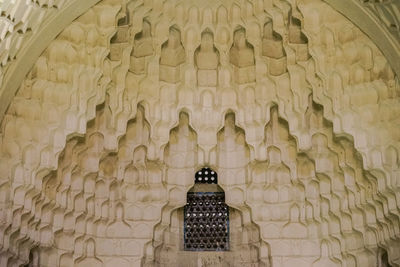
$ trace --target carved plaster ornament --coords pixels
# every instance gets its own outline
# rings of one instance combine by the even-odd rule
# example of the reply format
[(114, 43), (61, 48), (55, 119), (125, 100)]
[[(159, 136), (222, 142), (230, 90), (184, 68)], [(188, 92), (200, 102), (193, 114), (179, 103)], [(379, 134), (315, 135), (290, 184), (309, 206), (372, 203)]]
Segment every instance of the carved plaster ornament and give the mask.
[(223, 6), (222, 5), (218, 8), (217, 13), (217, 24), (215, 38), (215, 42), (222, 46), (227, 47), (228, 47), (229, 43), (230, 34), (228, 28), (229, 30), (228, 23), (228, 13), (227, 9)]
[[(220, 146), (221, 152), (228, 152), (226, 153), (221, 153), (221, 157), (225, 158), (227, 165), (230, 161), (226, 159), (230, 157), (229, 153), (236, 151), (239, 147), (241, 145), (236, 143), (236, 140), (240, 133), (236, 132), (235, 118), (235, 114), (233, 113), (228, 113), (225, 117), (224, 127), (223, 130), (222, 135), (220, 135)], [(232, 161), (229, 163), (233, 163), (233, 161)]]
[(301, 20), (292, 16), (290, 17), (289, 28), (289, 39), (290, 43), (299, 44), (304, 44), (308, 42), (307, 37), (302, 33), (301, 28)]
[(189, 154), (194, 151), (194, 148), (196, 144), (196, 137), (195, 133), (191, 130), (189, 122), (189, 118), (188, 114), (184, 112), (180, 112), (179, 117), (179, 121), (178, 125), (175, 129), (170, 138), (170, 147), (171, 157), (174, 152), (178, 158), (180, 154), (184, 156), (182, 160), (186, 161), (191, 159), (193, 157)]
[(282, 57), (286, 55), (284, 50), (283, 47), (283, 41), (281, 35), (274, 31), (272, 22), (271, 20), (266, 23), (264, 27), (263, 44), (263, 48), (262, 50), (263, 56), (266, 56), (277, 59)]
[(306, 35), (302, 32), (301, 28), (302, 24), (301, 20), (289, 14), (289, 43), (293, 44), (294, 47), (296, 51), (296, 61), (304, 61), (308, 60), (310, 56), (308, 50), (308, 39)]
[[(399, 207), (396, 195), (398, 191), (399, 149), (399, 83), (385, 56), (365, 33), (322, 0), (305, 1), (196, 1), (198, 21), (188, 18), (191, 3), (179, 1), (138, 1), (102, 0), (74, 21), (52, 41), (39, 57), (31, 73), (24, 78), (13, 80), (19, 88), (2, 121), (0, 139), (0, 235), (3, 239), (0, 251), (0, 267), (24, 266), (57, 267), (84, 266), (193, 266), (200, 257), (204, 265), (297, 267), (366, 266), (398, 266), (400, 262), (400, 243), (397, 231)], [(229, 210), (231, 242), (228, 254), (213, 253), (218, 261), (204, 254), (185, 254), (181, 247), (184, 241), (183, 210), (196, 170), (210, 164), (219, 174), (218, 184), (224, 189)], [(30, 17), (43, 11), (64, 12), (66, 8), (56, 8), (24, 0), (7, 1), (2, 4), (14, 2), (25, 7), (14, 19), (9, 7), (1, 15), (5, 24), (14, 27), (13, 32), (7, 33), (0, 47), (9, 46), (0, 57), (4, 59), (2, 73), (13, 72), (13, 61), (18, 45), (29, 41), (23, 32), (30, 26), (35, 34), (40, 24)], [(393, 1), (369, 1), (368, 6), (382, 6), (393, 12)], [(218, 72), (218, 84), (209, 76), (201, 78), (200, 71)], [(125, 27), (138, 35), (112, 37)], [(289, 9), (296, 10), (299, 3), (302, 8), (293, 15), (298, 21), (288, 17)], [(312, 45), (312, 57), (308, 52), (308, 39)], [(128, 23), (123, 17), (128, 15), (132, 22)], [(116, 57), (108, 58), (111, 49)]]
[(109, 56), (111, 60), (119, 60), (121, 59), (123, 50), (128, 46), (129, 36), (129, 19), (127, 15), (126, 15), (118, 20), (118, 25), (116, 33), (114, 35), (111, 40), (110, 50), (110, 54)]
[(131, 64), (130, 69), (133, 73), (137, 74), (141, 74), (145, 73), (146, 65), (146, 57), (150, 56), (154, 53), (153, 42), (151, 34), (151, 26), (150, 22), (146, 19), (144, 19), (142, 25), (142, 30), (140, 33), (136, 34), (134, 39), (133, 46), (131, 54)]
[(146, 19), (143, 20), (142, 28), (142, 32), (139, 33), (135, 36), (134, 40), (133, 53), (131, 54), (135, 57), (143, 57), (152, 55), (154, 50), (153, 47), (151, 32), (151, 26), (150, 22)]
[(178, 133), (178, 137), (179, 135), (182, 139), (186, 139), (190, 137), (189, 134), (190, 136), (189, 116), (186, 114), (188, 113), (181, 112), (179, 115)]
[(287, 64), (287, 60), (283, 45), (283, 41), (281, 35), (273, 30), (272, 20), (269, 19), (264, 26), (264, 31), (262, 43), (262, 55), (268, 57), (268, 70), (271, 75), (276, 76), (281, 75), (286, 72)]
[(226, 115), (224, 127), (224, 136), (228, 137), (232, 137), (236, 135), (235, 128), (235, 117), (234, 113), (230, 113)]
[(245, 30), (243, 28), (237, 29), (234, 34), (234, 43), (230, 51), (230, 62), (234, 65), (240, 68), (245, 67), (251, 66), (255, 64), (254, 57), (254, 52), (252, 48), (247, 44), (245, 34)]
[(246, 41), (245, 32), (244, 28), (238, 28), (234, 33), (234, 41), (233, 45), (230, 50), (230, 63), (234, 65), (235, 75), (235, 81), (240, 84), (247, 83), (255, 81), (255, 66), (254, 51), (252, 46)]
[(163, 65), (175, 67), (185, 62), (185, 52), (181, 42), (181, 33), (179, 29), (175, 26), (170, 28), (168, 42), (167, 40), (166, 45), (163, 46), (161, 53), (160, 65)]
[(116, 205), (115, 219), (114, 220), (111, 224), (107, 226), (107, 230), (106, 232), (108, 237), (113, 238), (122, 238), (128, 234), (126, 233), (128, 233), (132, 234), (131, 229), (131, 227), (125, 222), (124, 217), (124, 210), (122, 204), (121, 205), (120, 203)]
[(198, 69), (197, 72), (198, 85), (203, 86), (216, 86), (218, 79), (217, 69), (219, 64), (219, 55), (214, 45), (214, 41), (212, 31), (207, 30), (202, 33), (201, 44), (195, 53), (195, 63)]
[(199, 23), (199, 11), (197, 7), (191, 7), (189, 11), (188, 17), (188, 21), (187, 24), (192, 25), (198, 25)]
[(181, 41), (181, 31), (175, 26), (171, 26), (169, 32), (169, 37), (167, 41), (163, 44), (161, 52), (160, 63), (160, 80), (171, 83), (177, 83), (180, 79), (180, 70), (179, 66), (186, 61), (185, 51)]
[(102, 262), (95, 256), (96, 252), (95, 243), (93, 239), (88, 239), (85, 243), (84, 249), (85, 249), (84, 255), (75, 262), (74, 266), (80, 267), (93, 266), (104, 266)]
[(214, 40), (212, 32), (208, 31), (206, 31), (202, 33), (201, 44), (195, 56), (195, 61), (198, 68), (198, 69), (203, 70), (216, 70), (218, 66), (218, 61), (219, 57), (214, 46)]
[(213, 23), (213, 10), (210, 8), (206, 8), (208, 9), (204, 10), (203, 14), (202, 21), (204, 25), (212, 25)]

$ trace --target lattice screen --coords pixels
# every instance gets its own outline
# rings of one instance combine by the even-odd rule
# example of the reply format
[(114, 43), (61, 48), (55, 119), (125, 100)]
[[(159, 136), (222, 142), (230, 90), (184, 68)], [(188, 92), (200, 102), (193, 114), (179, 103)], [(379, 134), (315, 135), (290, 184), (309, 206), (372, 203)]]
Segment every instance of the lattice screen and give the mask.
[[(184, 249), (194, 251), (222, 251), (229, 250), (229, 209), (225, 202), (225, 196), (224, 192), (188, 192), (187, 197), (187, 204), (184, 208)], [(204, 168), (196, 173), (196, 184), (217, 184), (217, 173), (208, 168)]]

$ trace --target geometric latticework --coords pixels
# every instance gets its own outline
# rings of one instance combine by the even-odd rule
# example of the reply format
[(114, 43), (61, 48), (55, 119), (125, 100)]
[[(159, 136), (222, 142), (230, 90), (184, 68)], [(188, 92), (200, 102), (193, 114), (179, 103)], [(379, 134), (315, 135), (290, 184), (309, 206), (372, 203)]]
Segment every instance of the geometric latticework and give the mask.
[(225, 202), (225, 193), (220, 191), (216, 185), (217, 177), (217, 173), (208, 168), (204, 168), (196, 173), (196, 183), (192, 191), (187, 193), (187, 203), (184, 208), (184, 249), (190, 251), (224, 251), (229, 250), (229, 209)]
[(206, 167), (207, 168), (203, 168), (197, 172), (196, 171), (195, 179), (195, 183), (213, 184), (217, 184), (218, 182), (218, 180), (217, 173), (211, 169)]

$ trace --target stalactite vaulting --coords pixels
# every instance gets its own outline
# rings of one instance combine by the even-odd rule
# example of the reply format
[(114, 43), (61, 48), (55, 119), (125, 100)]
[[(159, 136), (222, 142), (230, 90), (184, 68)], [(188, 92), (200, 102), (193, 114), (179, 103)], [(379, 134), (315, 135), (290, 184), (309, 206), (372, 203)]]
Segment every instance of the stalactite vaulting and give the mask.
[[(194, 1), (172, 0), (102, 0), (70, 25), (49, 45), (22, 83), (1, 124), (0, 143), (0, 266), (275, 266), (342, 266), (351, 267), (400, 266), (400, 84), (387, 60), (369, 38), (345, 18), (321, 0), (252, 0), (214, 0)], [(208, 166), (218, 173), (218, 184), (225, 193), (225, 201), (229, 207), (230, 251), (196, 252), (183, 250), (184, 212), (187, 193), (194, 185), (196, 171)]]

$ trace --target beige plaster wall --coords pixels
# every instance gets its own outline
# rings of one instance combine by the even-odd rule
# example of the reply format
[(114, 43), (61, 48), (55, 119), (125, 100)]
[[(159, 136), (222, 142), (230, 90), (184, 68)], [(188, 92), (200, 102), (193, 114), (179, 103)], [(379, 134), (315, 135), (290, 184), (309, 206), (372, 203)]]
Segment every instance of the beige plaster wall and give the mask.
[(14, 0), (4, 0), (0, 2), (0, 121), (2, 121), (4, 116), (22, 81), (31, 69), (38, 58), (57, 35), (77, 18), (100, 0), (44, 0), (36, 1)]
[[(185, 194), (193, 184), (195, 171), (207, 164), (219, 173), (219, 183), (226, 193), (227, 204), (235, 210), (233, 236), (240, 236), (241, 249), (236, 250), (245, 264), (263, 266), (386, 266), (382, 256), (386, 253), (392, 266), (400, 265), (399, 220), (399, 85), (387, 61), (370, 39), (346, 19), (321, 1), (276, 2), (262, 1), (204, 1), (194, 4), (183, 1), (131, 1), (104, 0), (68, 26), (48, 47), (23, 82), (2, 123), (0, 147), (1, 266), (19, 266), (30, 262), (34, 266), (156, 266), (183, 256), (176, 244), (180, 229), (179, 210), (186, 203)], [(197, 263), (204, 266), (210, 258), (201, 256)]]

